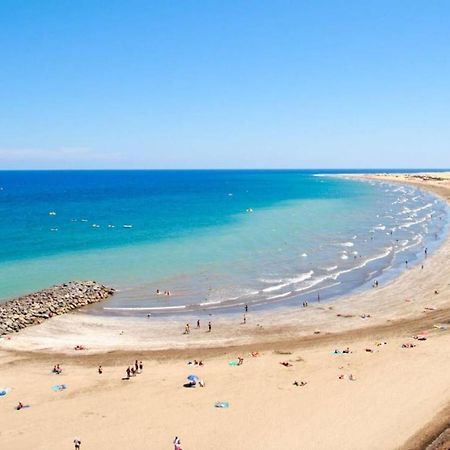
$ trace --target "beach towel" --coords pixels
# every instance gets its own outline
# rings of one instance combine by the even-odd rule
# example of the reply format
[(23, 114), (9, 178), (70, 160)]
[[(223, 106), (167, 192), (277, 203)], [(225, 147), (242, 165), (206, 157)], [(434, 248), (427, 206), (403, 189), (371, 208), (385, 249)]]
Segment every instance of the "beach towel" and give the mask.
[(11, 388), (0, 388), (0, 397), (5, 397), (11, 390)]
[(230, 367), (231, 366), (237, 366), (239, 362), (240, 361), (234, 360), (232, 361), (231, 361), (228, 363)]
[(62, 391), (67, 389), (67, 385), (63, 384), (57, 384), (59, 385), (55, 385), (50, 388), (55, 392), (57, 392)]
[(215, 405), (216, 408), (229, 408), (229, 402), (216, 402)]

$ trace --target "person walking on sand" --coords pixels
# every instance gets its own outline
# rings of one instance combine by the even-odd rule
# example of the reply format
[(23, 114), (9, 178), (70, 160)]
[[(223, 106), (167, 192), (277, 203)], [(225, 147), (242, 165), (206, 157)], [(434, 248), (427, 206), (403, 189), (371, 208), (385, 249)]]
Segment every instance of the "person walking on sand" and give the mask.
[(143, 370), (143, 363), (141, 360), (139, 363), (139, 370), (142, 374)]
[(101, 374), (103, 373), (103, 370), (101, 365), (99, 365), (98, 368), (98, 373)]
[(130, 378), (131, 370), (129, 366), (128, 367), (126, 370), (127, 378)]
[(208, 331), (211, 332), (212, 328), (211, 322), (209, 320), (208, 327)]
[(74, 446), (75, 450), (80, 450), (81, 445), (81, 441), (80, 440), (76, 438), (73, 442), (74, 442)]
[(198, 318), (197, 323), (197, 328), (200, 328), (200, 321)]
[(245, 311), (247, 314), (248, 310), (248, 306), (246, 303), (245, 307)]
[(189, 334), (190, 332), (190, 328), (189, 324), (186, 324), (185, 329), (185, 334)]
[(173, 441), (174, 449), (175, 450), (182, 450), (181, 447), (181, 443), (180, 439), (176, 436)]
[(246, 324), (246, 316), (244, 313), (243, 320), (243, 324)]

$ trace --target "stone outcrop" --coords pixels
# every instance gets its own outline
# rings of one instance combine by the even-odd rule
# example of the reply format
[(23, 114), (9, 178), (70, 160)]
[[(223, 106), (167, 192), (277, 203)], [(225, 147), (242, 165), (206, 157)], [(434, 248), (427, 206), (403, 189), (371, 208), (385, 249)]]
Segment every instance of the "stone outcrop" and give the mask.
[(78, 282), (72, 282), (52, 287), (48, 289), (20, 297), (0, 304), (0, 335), (16, 332), (26, 327), (40, 323), (56, 315), (60, 315), (80, 308), (89, 304), (95, 303), (108, 298), (114, 293), (114, 289), (105, 286), (94, 281), (82, 281)]

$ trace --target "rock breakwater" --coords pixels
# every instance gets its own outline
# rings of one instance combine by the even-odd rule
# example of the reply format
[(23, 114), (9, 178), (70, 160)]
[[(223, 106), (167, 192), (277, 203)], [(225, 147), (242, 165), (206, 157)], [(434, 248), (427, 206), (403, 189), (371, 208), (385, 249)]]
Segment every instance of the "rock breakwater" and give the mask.
[(89, 304), (95, 303), (108, 298), (114, 293), (114, 289), (103, 285), (94, 281), (80, 281), (78, 282), (72, 282), (56, 286), (11, 300), (0, 305), (0, 335), (11, 333), (32, 325), (38, 324), (55, 315), (60, 315), (80, 308)]

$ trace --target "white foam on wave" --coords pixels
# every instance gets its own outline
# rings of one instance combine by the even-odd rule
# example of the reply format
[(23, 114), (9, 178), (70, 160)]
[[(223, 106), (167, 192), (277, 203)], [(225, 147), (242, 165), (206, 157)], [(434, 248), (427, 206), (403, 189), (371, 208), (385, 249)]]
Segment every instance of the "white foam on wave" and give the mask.
[(421, 207), (411, 210), (412, 212), (416, 213), (423, 210), (427, 209), (433, 206), (432, 202), (427, 204)]
[(314, 273), (314, 271), (312, 270), (308, 272), (300, 275), (296, 277), (284, 279), (282, 283), (277, 285), (268, 287), (264, 289), (263, 288), (263, 292), (271, 292), (276, 291), (293, 284), (296, 284), (311, 278)]
[[(203, 306), (214, 305), (222, 303), (222, 301), (209, 301), (205, 302), (199, 303), (199, 306)], [(237, 298), (232, 298), (228, 300), (235, 300), (240, 297), (235, 297)]]
[[(421, 244), (423, 240), (423, 236), (421, 235), (416, 235), (414, 239), (413, 237), (413, 243), (410, 245), (405, 245), (401, 248), (396, 251), (396, 254), (403, 252), (409, 249), (417, 246)], [(406, 240), (406, 242), (410, 242), (408, 241)]]
[(286, 293), (285, 293), (272, 296), (267, 298), (268, 300), (272, 300), (273, 299), (285, 297), (291, 294), (292, 292), (290, 291)]
[(394, 205), (397, 204), (402, 204), (407, 202), (408, 200), (408, 198), (403, 197), (399, 197), (397, 200), (390, 204)]
[(338, 266), (336, 265), (332, 266), (323, 268), (323, 270), (327, 270), (325, 271), (330, 272), (338, 268)]
[(262, 278), (262, 279), (258, 280), (264, 283), (271, 284), (276, 283), (280, 283), (284, 280), (280, 279), (267, 279)]
[[(312, 288), (320, 284), (325, 281), (333, 278), (332, 275), (325, 275), (327, 276), (319, 277), (313, 280), (305, 286), (301, 288), (296, 289), (295, 292), (301, 292)], [(319, 289), (327, 289), (334, 286), (341, 284), (341, 282), (335, 282), (329, 285), (323, 286)]]
[(155, 310), (167, 310), (182, 309), (186, 308), (186, 305), (182, 305), (180, 306), (176, 306), (156, 307), (104, 307), (103, 310), (128, 311), (134, 311)]
[(353, 247), (354, 245), (354, 243), (352, 242), (346, 242), (339, 244), (344, 247)]
[(366, 259), (363, 263), (357, 266), (351, 268), (336, 272), (336, 273), (330, 275), (331, 278), (335, 280), (341, 275), (347, 273), (360, 269), (364, 267), (371, 262), (387, 257), (391, 252), (393, 249), (393, 247), (387, 247), (384, 252), (371, 258)]
[(348, 255), (344, 254), (342, 255), (341, 256), (342, 261), (343, 260), (347, 260), (348, 259)]
[(407, 223), (405, 223), (399, 226), (398, 228), (408, 228), (414, 225), (416, 225), (425, 222), (427, 219), (427, 217), (425, 217), (416, 221), (412, 221)]

